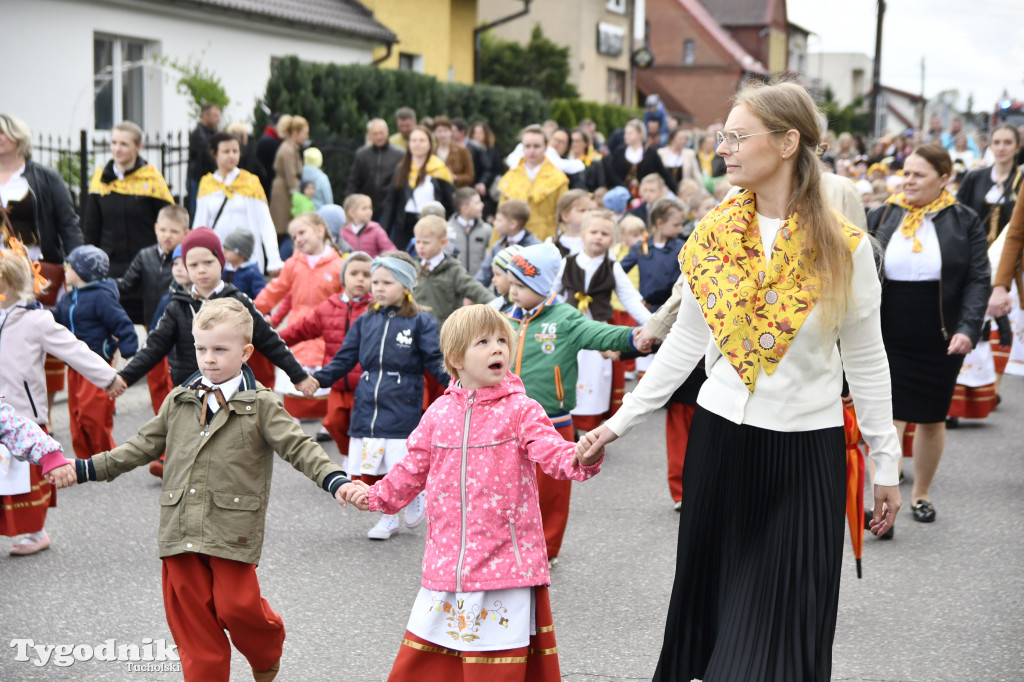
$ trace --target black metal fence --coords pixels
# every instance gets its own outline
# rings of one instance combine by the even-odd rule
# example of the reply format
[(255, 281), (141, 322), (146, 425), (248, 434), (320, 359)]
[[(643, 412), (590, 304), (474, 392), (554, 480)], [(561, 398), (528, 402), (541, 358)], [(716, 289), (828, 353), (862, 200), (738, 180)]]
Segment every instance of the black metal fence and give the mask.
[[(33, 143), (33, 161), (57, 170), (69, 187), (77, 212), (81, 215), (90, 180), (95, 170), (106, 164), (111, 158), (110, 139), (104, 137), (92, 136), (85, 130), (81, 130), (78, 138), (47, 135), (41, 135)], [(183, 203), (187, 189), (188, 134), (180, 132), (163, 135), (145, 135), (140, 156), (160, 171), (177, 203)]]

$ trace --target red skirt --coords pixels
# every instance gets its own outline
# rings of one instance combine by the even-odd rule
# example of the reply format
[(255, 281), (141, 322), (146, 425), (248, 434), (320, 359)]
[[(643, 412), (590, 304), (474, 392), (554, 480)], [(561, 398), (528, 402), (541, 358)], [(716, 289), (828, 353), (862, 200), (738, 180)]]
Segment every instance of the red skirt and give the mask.
[(253, 372), (255, 378), (259, 383), (268, 388), (273, 389), (275, 385), (275, 367), (271, 361), (257, 351), (254, 351), (247, 362), (250, 368)]
[(420, 638), (408, 631), (404, 635), (401, 647), (387, 682), (561, 682), (548, 587), (538, 585), (535, 589), (536, 626), (537, 634), (531, 636), (529, 646), (499, 651), (465, 652), (447, 648)]
[(1004, 373), (1008, 363), (1012, 345), (999, 345), (999, 330), (994, 328), (990, 333), (990, 346), (993, 356), (996, 373), (1000, 375)]
[(283, 395), (283, 403), (286, 410), (292, 417), (300, 419), (321, 419), (327, 416), (328, 410), (328, 396), (321, 396), (312, 398), (308, 398), (301, 396)]
[(48, 354), (45, 359), (44, 364), (44, 369), (46, 377), (47, 393), (55, 393), (65, 390), (65, 363), (57, 358)]
[(996, 407), (997, 394), (995, 384), (978, 387), (969, 387), (957, 384), (954, 391), (948, 414), (950, 417), (979, 419), (986, 418)]
[(0, 536), (12, 537), (23, 534), (37, 532), (44, 528), (48, 507), (56, 507), (56, 489), (43, 477), (40, 466), (32, 465), (30, 469), (31, 490), (27, 493), (18, 495), (0, 495)]

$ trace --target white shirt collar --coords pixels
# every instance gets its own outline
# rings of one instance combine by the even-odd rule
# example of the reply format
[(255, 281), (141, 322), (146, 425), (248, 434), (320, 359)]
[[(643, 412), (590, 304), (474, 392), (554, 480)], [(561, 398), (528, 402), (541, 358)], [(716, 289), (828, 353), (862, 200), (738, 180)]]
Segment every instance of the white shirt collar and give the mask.
[[(229, 401), (239, 389), (243, 378), (241, 371), (237, 376), (227, 381), (220, 384), (213, 384), (204, 376), (201, 380), (202, 386), (210, 388), (219, 388), (225, 400)], [(220, 409), (220, 405), (218, 401), (214, 399), (207, 400), (207, 406), (215, 413)]]
[(236, 168), (229, 172), (226, 177), (222, 178), (219, 173), (219, 171), (214, 171), (213, 175), (217, 179), (221, 181), (226, 185), (229, 186), (237, 179), (240, 174), (240, 168), (236, 167)]
[(429, 266), (431, 270), (435, 269), (444, 259), (445, 255), (443, 251), (428, 260), (421, 260), (421, 265), (425, 266)]
[[(208, 300), (214, 295), (219, 293), (223, 290), (225, 286), (225, 282), (221, 280), (217, 287), (203, 300)], [(199, 294), (194, 285), (191, 285), (190, 291), (194, 296), (199, 297)]]

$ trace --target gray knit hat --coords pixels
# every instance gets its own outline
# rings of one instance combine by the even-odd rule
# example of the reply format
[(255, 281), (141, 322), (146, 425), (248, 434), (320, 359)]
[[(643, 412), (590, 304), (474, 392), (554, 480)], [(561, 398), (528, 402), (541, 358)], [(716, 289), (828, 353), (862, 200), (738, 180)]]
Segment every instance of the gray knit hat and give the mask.
[(248, 261), (252, 256), (255, 245), (255, 240), (251, 231), (245, 228), (238, 228), (228, 235), (223, 241), (223, 247), (225, 251), (233, 251), (243, 258)]
[(92, 245), (82, 245), (72, 250), (67, 257), (67, 263), (84, 282), (92, 282), (105, 278), (109, 268), (109, 256), (101, 249)]

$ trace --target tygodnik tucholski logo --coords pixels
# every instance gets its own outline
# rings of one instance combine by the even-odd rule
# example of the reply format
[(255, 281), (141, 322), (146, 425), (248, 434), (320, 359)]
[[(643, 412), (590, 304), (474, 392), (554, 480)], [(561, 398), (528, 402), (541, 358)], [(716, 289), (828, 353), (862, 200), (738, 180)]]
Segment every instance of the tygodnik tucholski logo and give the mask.
[(141, 643), (120, 643), (113, 639), (107, 639), (98, 644), (64, 644), (36, 643), (33, 639), (25, 638), (11, 639), (9, 646), (15, 650), (14, 661), (27, 662), (37, 667), (52, 665), (59, 667), (67, 667), (79, 662), (95, 660), (120, 663), (129, 672), (149, 671), (154, 672), (181, 672), (180, 659), (174, 644), (169, 644), (163, 639), (142, 638)]

